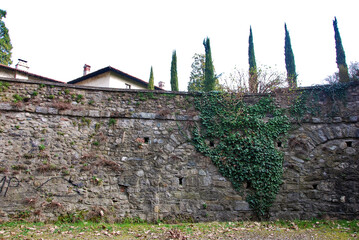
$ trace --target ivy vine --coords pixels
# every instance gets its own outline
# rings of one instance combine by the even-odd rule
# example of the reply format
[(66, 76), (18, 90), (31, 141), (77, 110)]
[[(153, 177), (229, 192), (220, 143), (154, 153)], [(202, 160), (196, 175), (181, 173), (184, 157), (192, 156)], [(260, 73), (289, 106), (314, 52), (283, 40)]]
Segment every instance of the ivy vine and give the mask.
[(291, 105), (289, 109), (290, 115), (299, 122), (301, 122), (306, 114), (308, 114), (311, 116), (320, 116), (323, 106), (319, 104), (323, 99), (324, 97), (331, 102), (331, 107), (330, 112), (327, 113), (328, 116), (334, 116), (339, 114), (342, 106), (345, 106), (346, 102), (346, 95), (347, 91), (353, 84), (353, 82), (346, 83), (342, 83), (338, 82), (327, 85), (316, 85), (302, 91), (298, 93), (298, 97)]
[(218, 168), (220, 173), (231, 181), (235, 189), (244, 194), (249, 205), (258, 216), (262, 216), (268, 213), (269, 208), (275, 199), (282, 181), (283, 165), (283, 155), (276, 147), (277, 142), (286, 134), (290, 127), (290, 122), (283, 109), (277, 108), (270, 97), (261, 98), (258, 103), (250, 105), (243, 102), (242, 98), (235, 94), (223, 93), (212, 93), (214, 92), (195, 97), (196, 108), (200, 111), (201, 124), (194, 129), (193, 134), (193, 141), (194, 145), (198, 151), (209, 157)]

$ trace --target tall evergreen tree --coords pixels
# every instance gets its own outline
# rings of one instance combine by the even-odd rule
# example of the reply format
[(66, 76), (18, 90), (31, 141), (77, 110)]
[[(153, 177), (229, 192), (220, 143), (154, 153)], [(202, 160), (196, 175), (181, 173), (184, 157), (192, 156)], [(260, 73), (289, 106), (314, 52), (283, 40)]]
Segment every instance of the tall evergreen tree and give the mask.
[(153, 67), (151, 66), (150, 76), (148, 85), (148, 89), (153, 90), (154, 90), (154, 80), (153, 71)]
[(177, 67), (177, 63), (176, 50), (174, 50), (172, 54), (171, 71), (171, 90), (174, 91), (178, 91), (178, 84)]
[(12, 46), (10, 38), (8, 29), (6, 28), (5, 24), (2, 19), (2, 18), (6, 18), (6, 11), (0, 9), (0, 63), (8, 66), (12, 64), (11, 55), (12, 55), (11, 50), (12, 50)]
[(258, 91), (258, 78), (256, 62), (255, 57), (254, 48), (252, 30), (250, 26), (249, 45), (248, 51), (249, 69), (249, 78), (250, 76), (249, 83), (249, 91), (253, 93), (257, 93)]
[(204, 81), (204, 91), (207, 92), (215, 90), (216, 84), (216, 78), (214, 72), (214, 68), (211, 54), (210, 41), (208, 37), (205, 40), (204, 38), (203, 44), (205, 48), (205, 62)]
[(336, 61), (339, 71), (339, 81), (342, 82), (347, 82), (349, 81), (348, 68), (346, 63), (345, 54), (341, 39), (337, 24), (337, 21), (336, 16), (333, 21), (333, 25), (335, 34), (336, 56)]
[(285, 61), (287, 73), (287, 81), (290, 88), (298, 87), (297, 86), (297, 78), (296, 69), (293, 51), (292, 49), (290, 37), (286, 24), (285, 25)]

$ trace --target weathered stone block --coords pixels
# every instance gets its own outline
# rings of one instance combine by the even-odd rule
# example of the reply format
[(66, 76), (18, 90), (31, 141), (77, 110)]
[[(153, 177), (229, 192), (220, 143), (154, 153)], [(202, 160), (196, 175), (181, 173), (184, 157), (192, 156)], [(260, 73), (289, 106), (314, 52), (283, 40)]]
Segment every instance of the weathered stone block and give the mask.
[(234, 206), (234, 210), (239, 211), (250, 211), (250, 208), (248, 203), (244, 201), (236, 201)]

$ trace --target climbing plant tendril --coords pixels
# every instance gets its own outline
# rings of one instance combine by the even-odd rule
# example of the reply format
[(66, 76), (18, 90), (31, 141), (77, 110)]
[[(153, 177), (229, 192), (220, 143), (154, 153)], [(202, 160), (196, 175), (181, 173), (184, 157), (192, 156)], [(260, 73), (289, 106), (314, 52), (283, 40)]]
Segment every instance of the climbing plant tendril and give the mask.
[(284, 114), (284, 110), (276, 107), (271, 98), (267, 97), (261, 98), (258, 103), (251, 105), (244, 103), (241, 97), (235, 94), (223, 93), (209, 93), (196, 97), (195, 101), (196, 107), (200, 112), (201, 124), (194, 129), (193, 134), (193, 142), (197, 150), (210, 158), (218, 168), (221, 174), (231, 181), (235, 189), (246, 196), (246, 200), (255, 213), (259, 216), (263, 216), (268, 213), (269, 208), (275, 199), (280, 187), (283, 170), (282, 166), (283, 162), (283, 155), (276, 147), (277, 142), (284, 137), (290, 126), (289, 118)]

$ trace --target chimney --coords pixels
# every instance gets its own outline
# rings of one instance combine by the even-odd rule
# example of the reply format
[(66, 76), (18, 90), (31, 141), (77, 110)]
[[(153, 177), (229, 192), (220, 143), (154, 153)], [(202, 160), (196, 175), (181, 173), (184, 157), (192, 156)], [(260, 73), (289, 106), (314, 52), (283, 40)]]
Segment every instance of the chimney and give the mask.
[(83, 72), (83, 76), (84, 76), (90, 73), (91, 67), (90, 65), (85, 64), (83, 68), (84, 69)]
[(26, 71), (27, 73), (29, 68), (27, 62), (27, 61), (22, 59), (18, 59), (18, 62), (15, 66), (16, 69), (19, 70)]
[(161, 81), (158, 83), (159, 87), (160, 88), (164, 89), (165, 85), (165, 82)]

